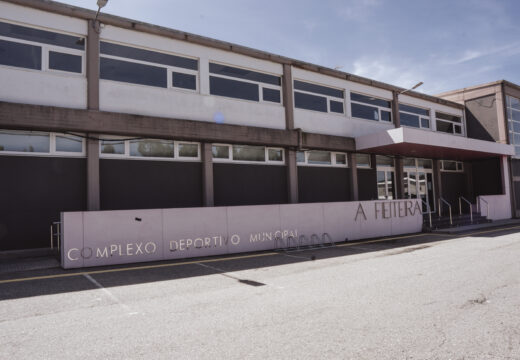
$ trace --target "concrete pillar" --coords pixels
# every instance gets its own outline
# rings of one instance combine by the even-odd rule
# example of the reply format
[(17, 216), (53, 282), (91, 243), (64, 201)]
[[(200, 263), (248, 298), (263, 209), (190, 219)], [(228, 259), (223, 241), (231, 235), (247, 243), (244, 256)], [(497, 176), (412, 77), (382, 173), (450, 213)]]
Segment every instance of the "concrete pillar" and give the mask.
[(358, 201), (359, 199), (358, 177), (357, 170), (357, 161), (356, 157), (354, 153), (348, 153), (347, 156), (348, 165), (350, 169), (350, 200), (353, 201)]
[(404, 176), (403, 165), (403, 161), (402, 157), (396, 157), (395, 160), (395, 180), (396, 198), (399, 199), (404, 199)]
[(294, 123), (293, 90), (293, 85), (291, 65), (285, 63), (283, 66), (282, 88), (283, 94), (283, 102), (285, 109), (286, 129), (290, 130), (294, 129)]
[(397, 91), (393, 91), (392, 94), (393, 94), (392, 107), (392, 115), (394, 124), (396, 128), (398, 128), (402, 125), (400, 125), (399, 106), (398, 98), (399, 94)]
[(87, 158), (87, 211), (95, 211), (100, 210), (100, 192), (99, 169), (99, 140), (91, 138), (88, 138), (86, 142), (87, 144), (86, 152)]
[(297, 150), (287, 149), (286, 152), (287, 176), (288, 198), (288, 203), (298, 203), (298, 180), (297, 165), (296, 156)]
[(202, 182), (203, 206), (210, 207), (214, 206), (214, 188), (213, 173), (212, 150), (212, 143), (201, 143), (202, 175)]
[[(436, 208), (438, 207), (439, 199), (439, 198), (443, 196), (442, 187), (442, 180), (440, 168), (441, 168), (441, 161), (437, 159), (433, 159), (433, 174), (434, 184), (435, 200)], [(438, 213), (439, 209), (437, 209)]]
[[(86, 51), (87, 75), (87, 109), (99, 111), (99, 22), (97, 25), (90, 19), (88, 25), (87, 47)], [(100, 204), (100, 187), (99, 164), (99, 140), (88, 138), (86, 142), (87, 170), (87, 211), (96, 211), (101, 209)]]

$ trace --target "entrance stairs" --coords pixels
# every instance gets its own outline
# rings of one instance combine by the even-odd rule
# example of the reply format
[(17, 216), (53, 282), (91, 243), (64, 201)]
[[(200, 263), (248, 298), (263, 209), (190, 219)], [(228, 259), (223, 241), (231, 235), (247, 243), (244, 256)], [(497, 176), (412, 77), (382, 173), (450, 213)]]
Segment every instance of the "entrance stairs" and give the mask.
[(424, 214), (423, 219), (423, 231), (430, 232), (435, 230), (452, 228), (487, 223), (492, 222), (478, 212), (473, 212), (473, 222), (470, 215), (471, 214), (453, 215), (451, 223), (449, 216), (442, 216), (440, 217), (436, 214), (432, 214), (432, 224), (430, 228), (429, 216)]

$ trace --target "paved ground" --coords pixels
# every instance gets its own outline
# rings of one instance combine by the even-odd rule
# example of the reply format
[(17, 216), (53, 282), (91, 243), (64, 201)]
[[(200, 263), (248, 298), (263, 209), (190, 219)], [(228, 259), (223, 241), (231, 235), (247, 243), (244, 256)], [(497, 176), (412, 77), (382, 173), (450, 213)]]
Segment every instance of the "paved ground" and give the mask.
[(123, 359), (127, 358), (190, 359), (323, 359), (520, 359), (520, 226), (455, 236), (432, 234), (370, 242), (349, 243), (329, 249), (280, 254), (268, 252), (245, 257), (146, 264), (144, 268), (131, 269), (127, 266), (95, 269), (80, 273), (56, 269), (16, 272), (0, 274), (0, 359)]

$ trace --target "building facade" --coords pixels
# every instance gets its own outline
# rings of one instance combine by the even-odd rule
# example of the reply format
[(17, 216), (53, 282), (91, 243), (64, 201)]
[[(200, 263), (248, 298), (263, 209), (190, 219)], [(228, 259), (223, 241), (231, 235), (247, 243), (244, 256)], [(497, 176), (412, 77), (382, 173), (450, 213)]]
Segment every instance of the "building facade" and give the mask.
[[(509, 157), (516, 153), (507, 140), (507, 127), (498, 121), (488, 137), (479, 135), (493, 119), (487, 111), (474, 118), (468, 110), (473, 105), (455, 99), (430, 96), (342, 72), (221, 41), (104, 14), (95, 22), (95, 12), (50, 1), (12, 0), (0, 2), (0, 187), (0, 251), (49, 247), (49, 227), (60, 219), (60, 212), (71, 211), (176, 208), (397, 199), (421, 199), (423, 211), (435, 213), (449, 205), (456, 209), (461, 197), (476, 205), (485, 200), (487, 217), (495, 219), (511, 217), (512, 196)], [(516, 111), (517, 103), (511, 100), (511, 109)], [(520, 175), (515, 167), (512, 176)]]

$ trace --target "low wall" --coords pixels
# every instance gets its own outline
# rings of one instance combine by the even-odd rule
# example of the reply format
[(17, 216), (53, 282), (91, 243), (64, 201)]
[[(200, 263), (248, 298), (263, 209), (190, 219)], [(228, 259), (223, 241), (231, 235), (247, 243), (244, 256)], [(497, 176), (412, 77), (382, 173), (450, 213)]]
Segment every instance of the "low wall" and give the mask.
[(509, 195), (486, 195), (484, 196), (479, 196), (477, 200), (479, 203), (481, 214), (486, 217), (490, 220), (498, 220), (509, 219), (512, 217), (511, 204), (511, 200)]
[(390, 200), (380, 201), (346, 202), (222, 207), (108, 211), (66, 212), (61, 214), (62, 227), (61, 240), (61, 263), (63, 268), (73, 268), (174, 259), (267, 250), (273, 249), (289, 242), (301, 241), (302, 245), (307, 245), (317, 237), (336, 242), (417, 232), (421, 231), (422, 223), (421, 206), (417, 200)]

